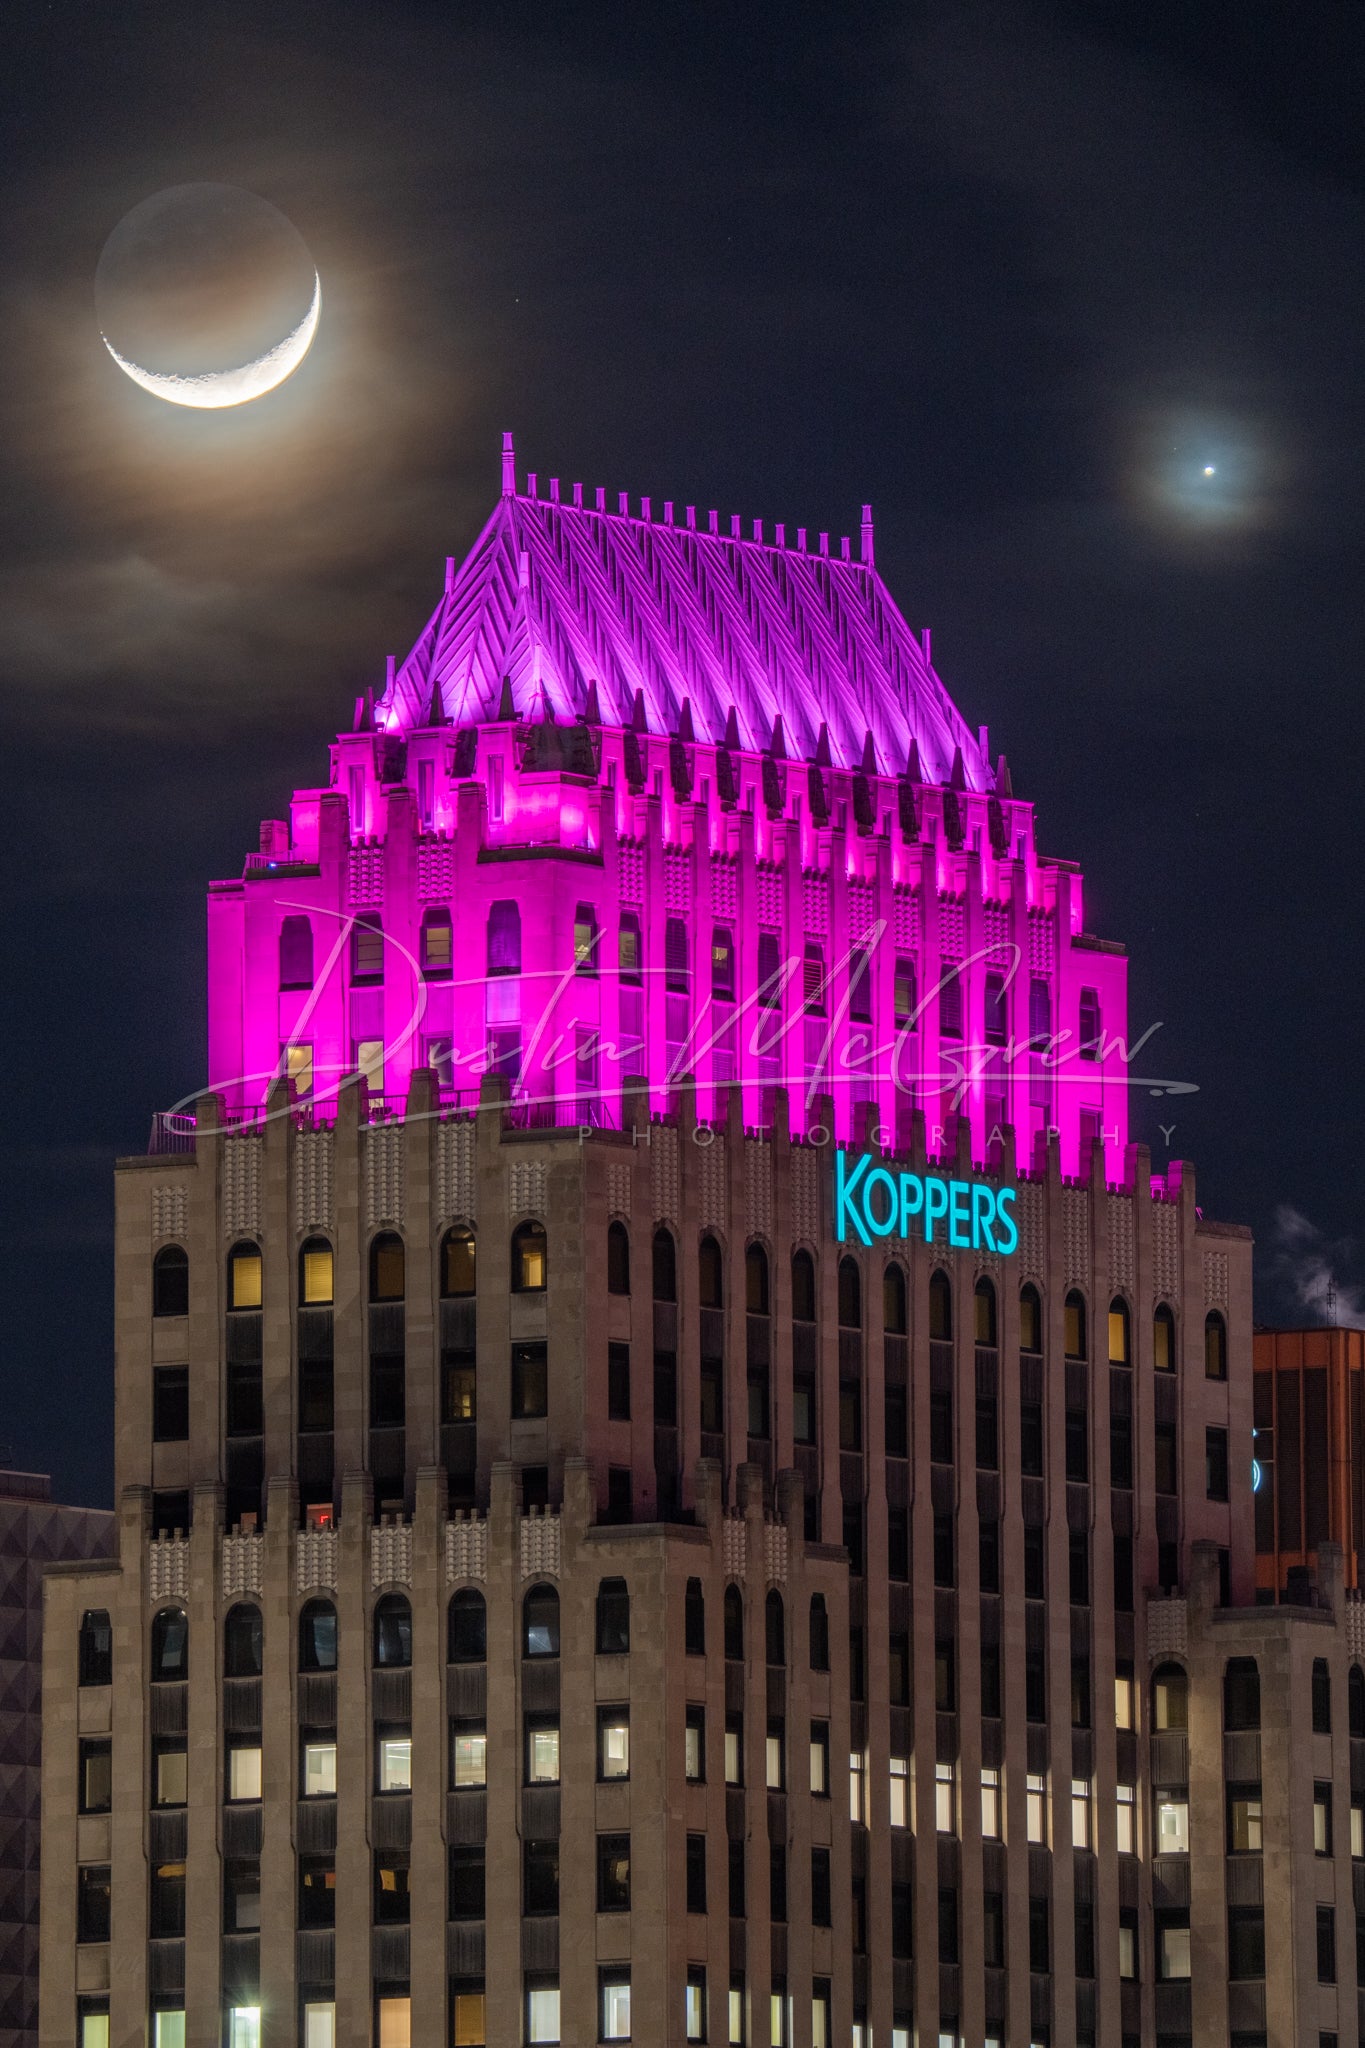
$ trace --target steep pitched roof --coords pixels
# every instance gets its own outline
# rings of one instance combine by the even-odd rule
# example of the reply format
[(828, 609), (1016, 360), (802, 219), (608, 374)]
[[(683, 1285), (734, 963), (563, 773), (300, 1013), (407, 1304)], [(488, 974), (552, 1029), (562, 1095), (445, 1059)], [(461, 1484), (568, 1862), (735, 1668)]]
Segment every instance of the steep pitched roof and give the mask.
[(509, 678), (519, 715), (571, 721), (581, 717), (593, 682), (603, 723), (629, 725), (637, 691), (642, 692), (649, 731), (674, 734), (687, 701), (697, 741), (721, 744), (733, 708), (742, 747), (763, 750), (779, 717), (790, 757), (810, 758), (826, 725), (833, 764), (853, 769), (864, 762), (868, 732), (881, 773), (901, 773), (914, 740), (926, 779), (946, 783), (960, 747), (969, 788), (992, 788), (991, 769), (872, 565), (632, 516), (558, 502), (507, 491), (384, 696), (378, 718), (393, 730), (426, 725), (437, 687), (447, 719), (458, 725), (496, 720), (504, 678)]

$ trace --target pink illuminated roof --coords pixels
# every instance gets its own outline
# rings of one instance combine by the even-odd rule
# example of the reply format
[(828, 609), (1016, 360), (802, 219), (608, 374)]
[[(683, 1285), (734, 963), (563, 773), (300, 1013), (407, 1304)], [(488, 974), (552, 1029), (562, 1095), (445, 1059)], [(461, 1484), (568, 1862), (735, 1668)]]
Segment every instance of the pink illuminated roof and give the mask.
[(826, 725), (832, 766), (862, 765), (869, 732), (879, 773), (903, 773), (913, 739), (919, 751), (918, 779), (946, 784), (959, 748), (967, 788), (988, 791), (995, 783), (976, 737), (957, 712), (928, 660), (927, 643), (910, 630), (873, 565), (871, 515), (865, 508), (857, 560), (806, 546), (804, 530), (789, 545), (781, 528), (741, 539), (735, 519), (722, 534), (714, 514), (654, 517), (647, 499), (636, 512), (608, 512), (600, 490), (590, 507), (575, 484), (572, 503), (560, 502), (557, 480), (543, 498), (531, 478), (524, 493), (515, 489), (509, 436), (502, 498), (382, 700), (378, 723), (398, 731), (427, 726), (437, 688), (444, 719), (459, 725), (497, 720), (509, 679), (517, 716), (540, 716), (546, 704), (561, 723), (584, 716), (593, 684), (601, 723), (624, 726), (639, 718), (637, 693), (649, 732), (675, 734), (686, 702), (696, 740), (720, 745), (733, 711), (741, 749), (767, 750), (781, 719), (780, 747), (793, 759), (812, 758)]

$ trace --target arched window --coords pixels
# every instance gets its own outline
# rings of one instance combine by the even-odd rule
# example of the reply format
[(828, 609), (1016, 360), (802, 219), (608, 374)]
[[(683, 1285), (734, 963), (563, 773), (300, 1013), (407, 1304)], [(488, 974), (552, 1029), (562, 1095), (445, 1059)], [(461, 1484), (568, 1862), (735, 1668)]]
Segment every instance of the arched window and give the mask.
[(744, 1654), (744, 1621), (742, 1596), (738, 1587), (732, 1583), (726, 1587), (723, 1609), (724, 1654), (727, 1660), (742, 1661)]
[(420, 935), (420, 962), (424, 979), (447, 979), (453, 970), (453, 935), (450, 908), (443, 906), (432, 906), (423, 913)]
[(372, 1241), (370, 1249), (370, 1298), (372, 1302), (390, 1302), (403, 1300), (405, 1293), (405, 1247), (401, 1237), (392, 1232), (379, 1235)]
[(490, 906), (487, 928), (487, 973), (491, 976), (519, 974), (521, 970), (521, 922), (518, 904), (512, 900), (499, 900)]
[(769, 1590), (765, 1602), (765, 1642), (766, 1662), (771, 1666), (782, 1666), (786, 1663), (784, 1607), (781, 1594), (774, 1588)]
[(617, 1219), (609, 1224), (607, 1240), (607, 1276), (609, 1293), (628, 1297), (631, 1291), (630, 1268), (630, 1239), (625, 1225)]
[(829, 1671), (829, 1626), (826, 1602), (823, 1594), (817, 1593), (812, 1596), (810, 1604), (810, 1668), (816, 1672)]
[(1327, 1660), (1319, 1657), (1313, 1661), (1311, 1676), (1311, 1705), (1312, 1727), (1314, 1733), (1330, 1734), (1332, 1725), (1330, 1672)]
[(837, 1282), (838, 1310), (838, 1323), (841, 1328), (860, 1329), (862, 1325), (861, 1290), (861, 1275), (856, 1260), (846, 1255), (839, 1263)]
[(354, 983), (371, 984), (382, 982), (384, 974), (384, 941), (381, 916), (377, 910), (361, 911), (356, 917), (351, 929), (351, 978)]
[(581, 903), (576, 906), (573, 930), (574, 969), (577, 975), (595, 977), (599, 971), (598, 952), (599, 931), (595, 910), (591, 904)]
[(951, 1283), (947, 1274), (937, 1269), (931, 1276), (929, 1288), (929, 1334), (931, 1339), (937, 1341), (951, 1341), (953, 1333), (952, 1300)]
[(184, 1610), (176, 1606), (160, 1609), (153, 1619), (151, 1631), (151, 1681), (156, 1682), (185, 1680), (188, 1676), (188, 1619)]
[(1157, 1667), (1152, 1679), (1152, 1726), (1156, 1732), (1181, 1731), (1188, 1727), (1188, 1678), (1184, 1669), (1175, 1663), (1165, 1663)]
[(684, 1617), (685, 1655), (705, 1656), (705, 1606), (704, 1593), (701, 1580), (695, 1577), (687, 1580), (685, 1592)]
[(1349, 1733), (1352, 1738), (1365, 1738), (1365, 1673), (1358, 1664), (1352, 1664), (1348, 1676), (1348, 1717)]
[(311, 922), (307, 915), (290, 915), (283, 918), (279, 938), (279, 983), (281, 990), (309, 989), (313, 984), (313, 942)]
[(1020, 1294), (1020, 1349), (1025, 1352), (1040, 1353), (1042, 1349), (1042, 1320), (1041, 1301), (1037, 1289), (1030, 1284), (1022, 1288)]
[(516, 1227), (511, 1238), (511, 1287), (513, 1292), (543, 1291), (547, 1284), (547, 1237), (543, 1224), (535, 1220), (527, 1220)]
[(375, 1667), (398, 1669), (410, 1667), (412, 1659), (412, 1626), (410, 1602), (401, 1594), (390, 1593), (381, 1597), (375, 1607), (373, 1621), (373, 1659)]
[(473, 1588), (462, 1588), (451, 1597), (448, 1610), (448, 1662), (456, 1664), (485, 1663), (487, 1652), (486, 1602), (483, 1595)]
[(523, 1655), (528, 1658), (558, 1657), (560, 1649), (560, 1603), (556, 1590), (548, 1584), (540, 1583), (528, 1589), (523, 1602)]
[(334, 1256), (332, 1248), (326, 1239), (319, 1237), (306, 1239), (299, 1252), (299, 1306), (330, 1306), (334, 1299)]
[(723, 1263), (720, 1248), (714, 1237), (706, 1236), (701, 1241), (699, 1249), (699, 1281), (700, 1303), (702, 1307), (720, 1309), (723, 1305)]
[(336, 1609), (330, 1600), (315, 1598), (304, 1604), (299, 1616), (299, 1669), (303, 1672), (327, 1672), (336, 1670), (338, 1661), (338, 1630)]
[(760, 1244), (749, 1244), (745, 1257), (746, 1311), (750, 1314), (764, 1316), (769, 1315), (769, 1265), (766, 1251)]
[(883, 1270), (883, 1323), (886, 1334), (902, 1336), (907, 1333), (908, 1325), (906, 1280), (903, 1269), (894, 1262), (889, 1262)]
[(112, 1629), (109, 1614), (104, 1610), (87, 1610), (82, 1614), (78, 1644), (78, 1683), (82, 1686), (109, 1685), (112, 1681)]
[(1087, 1347), (1086, 1304), (1080, 1293), (1074, 1290), (1066, 1296), (1064, 1308), (1064, 1351), (1067, 1358), (1084, 1360), (1088, 1355)]
[(175, 1244), (163, 1246), (154, 1258), (152, 1292), (154, 1317), (180, 1317), (188, 1313), (189, 1262), (185, 1248)]
[(473, 1230), (465, 1226), (456, 1226), (447, 1232), (442, 1243), (441, 1266), (441, 1293), (443, 1298), (471, 1297), (475, 1293), (476, 1277), (476, 1242)]
[(662, 1227), (655, 1231), (652, 1250), (652, 1299), (662, 1302), (676, 1302), (677, 1296), (676, 1245), (671, 1232)]
[(1224, 1726), (1227, 1731), (1255, 1730), (1260, 1728), (1260, 1694), (1258, 1666), (1254, 1658), (1233, 1658), (1225, 1667), (1223, 1686)]
[(224, 1676), (230, 1678), (260, 1677), (263, 1667), (263, 1622), (260, 1608), (250, 1603), (239, 1603), (229, 1610), (224, 1623)]
[(816, 1294), (814, 1265), (810, 1253), (799, 1249), (792, 1257), (792, 1312), (794, 1320), (804, 1322), (814, 1322), (816, 1318)]
[(1108, 1345), (1109, 1361), (1111, 1365), (1128, 1366), (1131, 1362), (1130, 1325), (1128, 1306), (1123, 1297), (1116, 1297), (1111, 1301), (1108, 1319)]
[(974, 1340), (977, 1346), (994, 1347), (997, 1342), (997, 1305), (995, 1288), (991, 1281), (984, 1276), (976, 1282), (974, 1293)]
[(1207, 1378), (1214, 1380), (1225, 1380), (1227, 1376), (1227, 1350), (1226, 1327), (1223, 1317), (1215, 1311), (1208, 1314), (1205, 1321), (1205, 1373)]
[(259, 1310), (262, 1305), (263, 1270), (261, 1250), (250, 1241), (236, 1244), (229, 1253), (227, 1265), (227, 1303), (229, 1311)]
[(630, 1646), (630, 1599), (626, 1581), (618, 1576), (599, 1581), (596, 1603), (596, 1650), (598, 1655), (616, 1655), (628, 1653)]
[(1154, 1370), (1175, 1372), (1177, 1363), (1174, 1317), (1168, 1305), (1162, 1304), (1156, 1308), (1153, 1321)]

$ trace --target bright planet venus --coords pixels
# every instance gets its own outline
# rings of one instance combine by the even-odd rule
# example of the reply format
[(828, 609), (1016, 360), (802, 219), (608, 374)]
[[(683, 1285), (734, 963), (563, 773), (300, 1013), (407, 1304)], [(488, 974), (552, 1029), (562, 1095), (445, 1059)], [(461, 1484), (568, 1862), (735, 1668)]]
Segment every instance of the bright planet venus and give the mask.
[(121, 220), (106, 241), (95, 277), (96, 311), (102, 338), (114, 362), (142, 389), (173, 404), (218, 410), (256, 400), (281, 384), (303, 361), (316, 333), (321, 307), (320, 279), (305, 242), (292, 223), (272, 204), (236, 186), (195, 183), (168, 188), (142, 201)]

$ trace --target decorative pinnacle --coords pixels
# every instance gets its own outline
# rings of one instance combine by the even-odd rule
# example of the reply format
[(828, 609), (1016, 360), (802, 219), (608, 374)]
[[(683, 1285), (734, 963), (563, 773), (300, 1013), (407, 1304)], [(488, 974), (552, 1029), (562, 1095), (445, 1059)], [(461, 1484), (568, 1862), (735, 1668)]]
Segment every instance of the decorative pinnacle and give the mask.
[(504, 431), (502, 438), (502, 496), (507, 497), (514, 496), (516, 491), (515, 458), (513, 435), (511, 431)]

